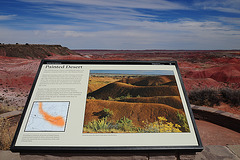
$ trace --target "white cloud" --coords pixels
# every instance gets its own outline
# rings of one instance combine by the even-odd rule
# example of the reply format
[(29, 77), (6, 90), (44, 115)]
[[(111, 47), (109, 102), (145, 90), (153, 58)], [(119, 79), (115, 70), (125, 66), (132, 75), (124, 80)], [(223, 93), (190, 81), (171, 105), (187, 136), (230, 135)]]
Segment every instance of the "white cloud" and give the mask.
[(232, 25), (240, 26), (240, 18), (230, 17), (214, 17), (220, 20), (219, 21), (229, 24), (234, 24)]
[(149, 1), (143, 0), (100, 0), (50, 0), (52, 1), (46, 0), (20, 0), (26, 2), (38, 3), (57, 4), (61, 3), (66, 4), (73, 3), (71, 4), (90, 5), (96, 6), (111, 7), (115, 7), (134, 8), (155, 9), (160, 10), (168, 10), (183, 9), (187, 9), (187, 7), (179, 3), (176, 3), (165, 0), (147, 0)]
[(15, 16), (16, 18), (16, 15), (0, 15), (0, 20), (10, 20), (14, 19)]
[(63, 30), (61, 25), (54, 28), (45, 26), (46, 30), (34, 30), (30, 31), (18, 30), (12, 30), (4, 28), (0, 28), (0, 41), (4, 43), (30, 43), (59, 44), (74, 49), (235, 49), (239, 48), (240, 38), (240, 31), (234, 30), (228, 26), (223, 26), (220, 22), (208, 21), (202, 22), (181, 20), (183, 21), (169, 23), (163, 22), (154, 22), (144, 21), (140, 22), (136, 21), (126, 21), (118, 22), (122, 25), (131, 26), (135, 25), (139, 28), (134, 27), (127, 27), (120, 29), (100, 31), (77, 31), (71, 30), (72, 26), (64, 26)]
[(55, 15), (63, 17), (73, 18), (77, 20), (95, 21), (99, 22), (103, 21), (116, 20), (121, 20), (125, 19), (128, 20), (132, 20), (137, 18), (142, 19), (151, 19), (155, 17), (155, 16), (138, 12), (131, 9), (125, 8), (102, 8), (88, 7), (84, 7), (80, 9), (78, 9), (71, 7), (59, 7), (57, 6), (53, 8), (47, 7), (45, 8), (46, 12), (47, 12), (52, 15)]
[(207, 1), (202, 1), (195, 3), (195, 6), (200, 7), (204, 9), (210, 10), (214, 10), (222, 12), (235, 13), (239, 14), (240, 12), (240, 1), (238, 0), (205, 0)]

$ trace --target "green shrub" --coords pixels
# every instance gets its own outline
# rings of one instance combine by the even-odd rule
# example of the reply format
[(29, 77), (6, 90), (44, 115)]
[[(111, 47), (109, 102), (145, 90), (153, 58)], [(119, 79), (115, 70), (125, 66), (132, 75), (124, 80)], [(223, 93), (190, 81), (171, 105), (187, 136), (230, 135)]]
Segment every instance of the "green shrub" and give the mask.
[(93, 112), (94, 117), (95, 116), (98, 116), (98, 119), (107, 118), (113, 116), (113, 113), (114, 112), (110, 111), (110, 109), (104, 108), (104, 109), (98, 112)]
[(132, 96), (128, 93), (125, 98), (131, 98)]
[(128, 93), (127, 95), (114, 98), (113, 98), (109, 96), (108, 99), (108, 100), (113, 101), (118, 101), (122, 100), (133, 97)]
[(190, 91), (189, 96), (190, 103), (203, 106), (201, 105), (211, 106), (211, 107), (215, 105), (216, 103), (216, 105), (220, 105), (220, 100), (219, 96), (218, 91), (214, 89), (210, 89), (206, 88), (207, 89), (201, 89), (203, 90), (198, 89), (196, 90)]
[(94, 121), (87, 123), (89, 124), (85, 126), (87, 130), (91, 130), (91, 132), (108, 132), (110, 128), (109, 127), (110, 123), (108, 121), (107, 123), (107, 118), (101, 118), (103, 119), (93, 120)]
[(220, 89), (220, 93), (222, 98), (222, 101), (228, 104), (230, 104), (230, 106), (240, 106), (240, 90), (235, 90), (228, 88), (222, 88), (224, 89)]
[(94, 120), (88, 123), (88, 125), (85, 125), (84, 128), (84, 132), (95, 133), (121, 133), (125, 132), (131, 133), (135, 133), (137, 132), (137, 128), (133, 125), (132, 120), (129, 119), (124, 117), (119, 120), (115, 123), (108, 121), (107, 116), (106, 118), (98, 119), (99, 120)]
[(116, 122), (116, 129), (117, 129), (121, 130), (125, 132), (129, 132), (136, 131), (136, 127), (133, 125), (132, 120), (129, 119), (124, 116), (125, 117), (123, 117), (119, 120)]
[(228, 104), (231, 106), (240, 106), (240, 90), (238, 89), (236, 90), (228, 88), (216, 89), (207, 88), (203, 89), (199, 89), (195, 90), (189, 92), (189, 97), (190, 103), (197, 105), (204, 105), (209, 106), (220, 105), (220, 102), (223, 102)]
[(109, 111), (111, 110), (107, 108), (104, 108), (103, 111), (106, 115), (104, 118), (113, 116), (113, 111)]
[(87, 99), (95, 100), (95, 97), (88, 96)]
[(84, 131), (87, 132), (97, 132), (104, 133), (111, 132), (112, 127), (113, 125), (112, 123), (108, 121), (108, 117), (111, 117), (113, 114), (113, 112), (109, 110), (111, 109), (104, 108), (102, 111), (98, 112), (94, 112), (93, 115), (97, 115), (99, 119), (98, 120), (94, 120), (88, 123), (89, 124), (84, 126)]
[(109, 96), (108, 99), (110, 101), (114, 101), (114, 98), (113, 98)]
[(116, 122), (112, 122), (107, 119), (112, 116), (113, 116), (113, 112), (106, 108), (105, 107), (102, 111), (98, 112), (94, 112), (93, 115), (97, 115), (99, 119), (98, 120), (94, 120), (88, 123), (88, 125), (84, 125), (84, 132), (88, 132), (93, 133), (93, 132), (102, 133), (115, 133), (130, 132), (134, 132), (136, 133), (138, 129), (133, 125), (132, 120), (129, 119), (124, 116), (119, 120)]
[(182, 114), (178, 112), (177, 115), (178, 123), (181, 127), (180, 130), (184, 132), (189, 132), (190, 131), (189, 128), (187, 120), (185, 115)]

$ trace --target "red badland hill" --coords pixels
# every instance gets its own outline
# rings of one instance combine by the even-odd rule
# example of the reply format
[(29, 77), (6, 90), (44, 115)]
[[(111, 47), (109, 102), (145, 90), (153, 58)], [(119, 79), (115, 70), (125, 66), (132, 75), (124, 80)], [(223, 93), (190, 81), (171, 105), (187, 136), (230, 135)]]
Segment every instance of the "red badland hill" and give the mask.
[(60, 57), (69, 56), (74, 56), (75, 52), (72, 51), (65, 47), (58, 45), (29, 45), (31, 44), (21, 45), (22, 44), (14, 45), (0, 44), (0, 95), (4, 100), (1, 102), (0, 100), (0, 105), (5, 106), (16, 108), (21, 108), (24, 106), (26, 99), (31, 87), (33, 82), (40, 62), (42, 58), (52, 57), (57, 56), (55, 57), (62, 56)]
[(224, 85), (223, 84), (218, 82), (215, 80), (211, 78), (193, 78), (195, 79), (191, 78), (183, 78), (184, 84), (185, 87), (187, 91), (192, 91), (190, 90), (201, 88), (199, 89), (210, 88), (217, 88), (222, 86), (220, 85)]
[(219, 82), (239, 83), (240, 83), (240, 64), (228, 64), (230, 65), (225, 65), (221, 67), (214, 67), (198, 71), (190, 71), (185, 74), (185, 77), (188, 78), (200, 79), (207, 78), (211, 78)]

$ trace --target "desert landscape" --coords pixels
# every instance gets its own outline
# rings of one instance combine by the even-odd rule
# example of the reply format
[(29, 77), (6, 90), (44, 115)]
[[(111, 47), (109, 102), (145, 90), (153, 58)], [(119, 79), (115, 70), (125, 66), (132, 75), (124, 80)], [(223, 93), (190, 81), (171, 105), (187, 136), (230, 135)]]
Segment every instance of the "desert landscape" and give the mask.
[[(190, 100), (191, 104), (199, 105), (207, 107), (212, 107), (224, 111), (236, 114), (240, 114), (240, 57), (240, 50), (154, 50), (72, 50), (68, 49), (59, 45), (49, 45), (15, 44), (0, 44), (0, 114), (17, 110), (22, 111), (25, 104), (36, 74), (41, 59), (61, 59), (84, 60), (153, 60), (157, 61), (164, 60), (173, 60), (178, 62), (179, 67), (184, 84)], [(103, 77), (98, 79), (99, 83), (93, 83), (89, 90), (92, 94), (107, 84), (102, 84), (104, 81), (117, 86), (118, 83), (122, 83), (122, 85), (126, 85), (126, 79)], [(160, 101), (161, 105), (166, 105), (163, 101), (169, 101), (167, 97), (160, 99), (153, 96), (149, 98), (142, 96), (140, 101), (137, 95), (130, 95), (134, 97), (129, 98), (127, 103), (141, 103), (146, 106), (149, 101)], [(89, 104), (93, 104), (97, 101), (105, 102), (104, 98), (99, 101), (96, 96), (95, 100), (89, 99)], [(123, 99), (122, 101), (109, 101), (109, 103), (125, 103)], [(105, 108), (105, 111), (111, 112), (115, 115), (114, 111), (109, 108)], [(8, 124), (5, 124), (6, 128), (2, 127), (1, 129), (8, 130)], [(10, 124), (12, 128), (16, 128), (16, 124)], [(136, 126), (141, 126), (143, 123), (136, 124)], [(156, 118), (149, 123), (153, 123), (156, 119)], [(165, 117), (169, 122), (172, 120)], [(125, 120), (126, 122), (127, 115), (125, 115)], [(168, 104), (168, 106), (172, 106), (172, 104)], [(177, 98), (174, 101), (178, 102)], [(116, 81), (123, 81), (117, 83)], [(131, 119), (133, 123), (135, 120)]]
[[(240, 114), (239, 108), (240, 70), (240, 51), (236, 50), (205, 50), (198, 51), (194, 50), (193, 51), (181, 50), (132, 50), (72, 50), (66, 49), (66, 47), (46, 45), (2, 45), (0, 47), (0, 94), (1, 92), (0, 102), (1, 108), (5, 108), (7, 110), (22, 110), (31, 87), (40, 62), (42, 58), (51, 59), (94, 60), (153, 60), (157, 61), (164, 60), (173, 60), (178, 62), (182, 78), (186, 89), (191, 98), (197, 96), (191, 96), (191, 93), (199, 94), (204, 90), (210, 94), (213, 92), (220, 95), (220, 89), (224, 89), (224, 92), (227, 92), (229, 96), (236, 99), (231, 100), (235, 104), (229, 104), (222, 100), (218, 100), (217, 104), (212, 104), (211, 107), (230, 112)], [(192, 102), (202, 105), (206, 105), (196, 102), (202, 100), (193, 100)]]
[[(123, 73), (110, 74), (107, 70), (102, 73), (95, 73), (91, 70), (88, 88), (89, 91), (86, 105), (83, 132), (86, 133), (117, 133), (121, 132), (128, 133), (148, 133), (171, 132), (189, 132), (188, 124), (184, 112), (181, 100), (174, 75), (155, 75), (144, 75), (142, 71), (134, 71), (139, 74), (129, 74), (129, 71), (119, 71)], [(112, 69), (111, 72), (115, 72)], [(157, 71), (152, 71), (153, 73)]]

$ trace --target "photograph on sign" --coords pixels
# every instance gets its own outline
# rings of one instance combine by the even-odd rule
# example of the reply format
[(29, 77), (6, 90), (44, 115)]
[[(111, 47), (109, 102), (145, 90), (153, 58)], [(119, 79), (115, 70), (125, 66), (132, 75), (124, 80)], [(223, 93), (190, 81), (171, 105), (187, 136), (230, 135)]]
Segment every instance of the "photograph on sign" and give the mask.
[(183, 108), (173, 71), (137, 70), (91, 70), (88, 85), (88, 89), (87, 100), (84, 119), (83, 133), (154, 133), (177, 132), (189, 132), (189, 127)]

